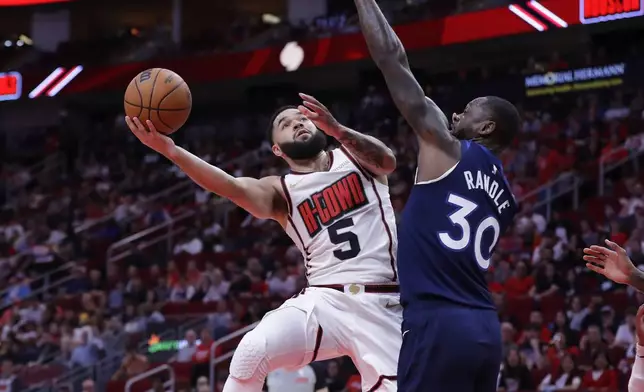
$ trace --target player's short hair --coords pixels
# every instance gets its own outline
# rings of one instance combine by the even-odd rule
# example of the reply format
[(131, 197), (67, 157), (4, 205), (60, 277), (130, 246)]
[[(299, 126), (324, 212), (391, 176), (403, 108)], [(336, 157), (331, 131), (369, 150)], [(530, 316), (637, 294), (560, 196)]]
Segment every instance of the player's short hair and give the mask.
[(499, 147), (504, 148), (509, 146), (520, 131), (521, 123), (521, 117), (516, 107), (509, 101), (496, 96), (488, 96), (485, 103), (486, 108), (488, 109), (491, 116), (491, 120), (495, 122), (496, 127), (492, 137), (495, 142)]
[(286, 105), (277, 109), (272, 115), (268, 124), (267, 135), (268, 139), (271, 144), (274, 144), (273, 137), (273, 126), (274, 122), (279, 115), (280, 114), (286, 110), (293, 109), (298, 109), (298, 107), (294, 105)]

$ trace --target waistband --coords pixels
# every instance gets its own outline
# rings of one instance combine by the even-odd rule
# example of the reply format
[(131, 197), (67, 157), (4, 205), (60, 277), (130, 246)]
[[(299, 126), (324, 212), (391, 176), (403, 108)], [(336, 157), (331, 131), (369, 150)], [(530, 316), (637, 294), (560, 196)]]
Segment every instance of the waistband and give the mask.
[(312, 285), (308, 287), (325, 288), (331, 289), (354, 295), (362, 293), (400, 293), (399, 285), (395, 284), (370, 284), (366, 285), (360, 284), (351, 284), (341, 285)]

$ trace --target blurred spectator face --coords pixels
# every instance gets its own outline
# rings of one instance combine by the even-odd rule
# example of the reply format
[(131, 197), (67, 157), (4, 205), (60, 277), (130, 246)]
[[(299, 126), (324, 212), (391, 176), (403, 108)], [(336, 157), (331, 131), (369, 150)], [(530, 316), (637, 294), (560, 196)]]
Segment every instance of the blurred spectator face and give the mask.
[(214, 269), (211, 274), (211, 278), (214, 285), (219, 285), (223, 280), (223, 275), (221, 270), (219, 269)]
[(149, 272), (151, 276), (156, 277), (160, 276), (160, 268), (157, 264), (153, 265), (149, 268)]
[(127, 273), (129, 278), (132, 279), (138, 276), (138, 271), (136, 267), (134, 266), (130, 266)]
[(601, 343), (601, 336), (599, 327), (592, 325), (594, 326), (589, 326), (587, 330), (588, 341), (591, 343)]
[(573, 311), (573, 312), (577, 312), (581, 311), (582, 307), (581, 304), (581, 300), (579, 297), (575, 296), (572, 300), (571, 303), (571, 307)]
[(196, 386), (197, 388), (197, 392), (208, 392), (210, 389), (208, 379), (204, 376), (198, 378)]
[(91, 380), (85, 380), (82, 384), (82, 392), (94, 392), (95, 390), (95, 386), (93, 381)]
[[(545, 265), (545, 275), (549, 278), (553, 278), (555, 274), (555, 269), (553, 264), (551, 263), (549, 263)], [(551, 250), (550, 253), (552, 254)]]
[(556, 325), (562, 327), (566, 325), (567, 323), (567, 319), (565, 314), (563, 311), (559, 311), (556, 313), (555, 320)]
[(604, 353), (601, 353), (597, 354), (593, 363), (596, 370), (603, 370), (607, 368), (609, 363), (608, 362), (606, 355)]
[(326, 146), (326, 137), (312, 122), (296, 109), (291, 108), (283, 111), (276, 116), (273, 122), (272, 133), (273, 144), (272, 148), (273, 152), (276, 156), (290, 160), (310, 160), (317, 156)]
[(187, 269), (188, 271), (192, 271), (197, 270), (196, 261), (192, 260), (190, 260), (187, 265)]
[(10, 376), (13, 372), (13, 364), (11, 360), (3, 360), (2, 362), (1, 373), (2, 371), (2, 376), (6, 377)]
[(177, 270), (176, 262), (172, 260), (168, 262), (167, 268), (168, 272), (173, 272)]
[(571, 373), (574, 369), (575, 365), (571, 355), (565, 355), (562, 359), (561, 364), (563, 372), (567, 374)]
[(550, 248), (541, 248), (540, 252), (540, 256), (543, 263), (544, 262), (550, 263), (553, 259), (553, 250)]
[(501, 326), (502, 342), (505, 343), (510, 343), (514, 342), (514, 337), (515, 333), (514, 328), (511, 323), (504, 322)]
[(526, 276), (527, 274), (527, 268), (524, 262), (518, 262), (516, 265), (514, 273), (517, 278), (522, 278)]
[(222, 313), (227, 312), (227, 302), (224, 300), (220, 300), (222, 301), (218, 301), (217, 306), (217, 312)]
[(101, 274), (99, 270), (94, 269), (90, 271), (90, 279), (93, 281), (99, 281), (101, 276)]
[(507, 362), (509, 366), (514, 367), (520, 365), (520, 358), (519, 354), (517, 350), (511, 349), (508, 353), (507, 358)]
[(530, 317), (529, 319), (531, 324), (538, 325), (542, 325), (543, 323), (543, 317), (540, 311), (534, 311), (532, 313), (531, 311)]
[(195, 344), (196, 340), (196, 335), (195, 331), (191, 330), (190, 330), (186, 332), (185, 337), (186, 341), (187, 341), (189, 346), (193, 346)]
[(327, 373), (328, 377), (333, 378), (337, 377), (339, 372), (339, 370), (338, 363), (335, 361), (333, 360), (329, 362), (327, 368)]
[(200, 335), (201, 339), (201, 341), (205, 343), (208, 342), (210, 342), (212, 339), (211, 335), (208, 329), (207, 328), (203, 328)]

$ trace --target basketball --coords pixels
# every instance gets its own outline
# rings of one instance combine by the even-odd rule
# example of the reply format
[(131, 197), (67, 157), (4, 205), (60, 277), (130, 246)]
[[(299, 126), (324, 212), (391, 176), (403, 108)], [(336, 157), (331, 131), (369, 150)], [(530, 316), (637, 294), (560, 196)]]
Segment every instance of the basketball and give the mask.
[(190, 89), (182, 78), (177, 74), (170, 70), (159, 68), (144, 70), (131, 81), (126, 90), (124, 100), (125, 114), (130, 117), (138, 117), (144, 125), (146, 120), (150, 119), (158, 131), (165, 134), (171, 134), (184, 125), (191, 111), (192, 101)]

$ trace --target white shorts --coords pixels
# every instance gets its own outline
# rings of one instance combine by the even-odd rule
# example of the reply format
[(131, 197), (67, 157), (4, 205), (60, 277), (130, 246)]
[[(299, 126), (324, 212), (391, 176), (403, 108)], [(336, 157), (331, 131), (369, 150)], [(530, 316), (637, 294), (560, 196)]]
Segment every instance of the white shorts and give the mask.
[(329, 288), (309, 287), (302, 293), (286, 301), (277, 309), (268, 313), (260, 323), (260, 326), (268, 318), (279, 324), (279, 311), (285, 308), (292, 307), (302, 310), (306, 315), (306, 325), (302, 325), (306, 338), (306, 347), (302, 347), (304, 358), (303, 363), (295, 364), (290, 368), (298, 368), (317, 360), (325, 360), (346, 355), (352, 359), (361, 375), (363, 391), (397, 391), (396, 380), (398, 357), (402, 341), (401, 333), (402, 309), (398, 293), (365, 293), (363, 285), (346, 285), (344, 292)]

